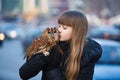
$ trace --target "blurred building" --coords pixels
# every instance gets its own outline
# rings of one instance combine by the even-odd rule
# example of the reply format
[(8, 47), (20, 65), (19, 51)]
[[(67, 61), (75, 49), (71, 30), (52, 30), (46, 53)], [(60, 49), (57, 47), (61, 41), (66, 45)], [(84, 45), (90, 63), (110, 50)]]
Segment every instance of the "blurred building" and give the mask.
[(1, 5), (1, 0), (0, 1), (0, 13), (1, 11), (1, 7), (2, 3)]
[(40, 13), (44, 15), (44, 14), (48, 14), (49, 10), (49, 0), (39, 0), (39, 4), (38, 9), (39, 7), (39, 13)]
[(85, 6), (85, 1), (83, 0), (68, 0), (69, 5), (68, 5), (70, 10), (79, 10), (77, 11), (81, 10), (84, 11), (86, 4)]
[(26, 13), (32, 11), (34, 8), (35, 10), (35, 0), (23, 0), (23, 13)]
[(21, 6), (22, 1), (20, 0), (0, 0), (0, 8), (2, 19), (8, 21), (14, 21), (18, 18), (17, 17), (22, 10), (22, 4)]
[(85, 0), (86, 4), (86, 12), (88, 13), (92, 13), (96, 14), (100, 17), (107, 18), (112, 17), (116, 15), (120, 14), (120, 8), (119, 10), (120, 6), (120, 0)]
[(1, 6), (0, 4), (0, 10), (1, 10), (3, 14), (13, 14), (13, 12), (16, 13), (24, 13), (22, 14), (26, 13), (24, 14), (28, 13), (30, 14), (31, 12), (38, 11), (39, 14), (41, 14), (45, 15), (51, 13), (49, 14), (55, 15), (59, 15), (59, 13), (64, 12), (62, 11), (68, 10), (69, 4), (68, 5), (68, 0), (50, 0), (52, 1), (46, 0), (0, 0), (1, 4), (0, 2)]
[(107, 18), (118, 15), (119, 13), (120, 15), (120, 7), (119, 3), (120, 5), (120, 0), (0, 0), (0, 12), (4, 15), (10, 16), (11, 18), (11, 15), (23, 15), (24, 18), (28, 20), (30, 20), (34, 18), (38, 15), (40, 15), (40, 16), (49, 18), (59, 16), (63, 11), (70, 10), (81, 10), (88, 14), (94, 14), (100, 17), (101, 18)]
[(23, 7), (22, 10), (22, 15), (24, 18), (24, 19), (28, 21), (34, 19), (36, 17), (37, 13), (36, 5), (35, 4), (35, 0), (23, 0), (22, 7)]
[(1, 10), (3, 14), (11, 14), (9, 13), (15, 14), (16, 12), (21, 10), (22, 6), (21, 5), (22, 1), (20, 0), (1, 0)]
[(61, 14), (59, 13), (63, 13), (62, 12), (69, 9), (69, 7), (68, 0), (51, 0), (50, 5), (50, 12), (52, 16), (57, 16)]

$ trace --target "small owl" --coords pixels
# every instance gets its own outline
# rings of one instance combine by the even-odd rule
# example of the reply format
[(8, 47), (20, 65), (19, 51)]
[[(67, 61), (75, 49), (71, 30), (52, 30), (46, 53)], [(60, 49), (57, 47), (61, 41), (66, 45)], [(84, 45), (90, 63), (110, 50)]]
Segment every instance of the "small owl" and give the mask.
[(38, 53), (42, 53), (46, 56), (50, 55), (49, 54), (49, 51), (52, 47), (56, 45), (56, 43), (59, 39), (59, 33), (58, 29), (54, 27), (55, 28), (46, 28), (40, 37), (39, 37), (34, 40), (33, 41), (32, 43), (27, 50), (24, 59), (26, 56), (28, 60), (29, 59), (32, 58), (30, 57)]

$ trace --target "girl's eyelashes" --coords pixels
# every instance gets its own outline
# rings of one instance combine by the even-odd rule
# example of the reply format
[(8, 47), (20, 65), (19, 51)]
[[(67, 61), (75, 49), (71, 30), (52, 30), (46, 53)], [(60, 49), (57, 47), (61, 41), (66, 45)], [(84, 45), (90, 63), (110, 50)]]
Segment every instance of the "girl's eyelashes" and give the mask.
[(68, 28), (63, 25), (59, 25), (58, 27), (60, 28), (60, 27), (64, 29), (66, 29)]
[(65, 27), (63, 27), (63, 29), (68, 29)]
[(63, 29), (67, 29), (67, 27), (63, 26)]
[(57, 27), (62, 27), (60, 25)]

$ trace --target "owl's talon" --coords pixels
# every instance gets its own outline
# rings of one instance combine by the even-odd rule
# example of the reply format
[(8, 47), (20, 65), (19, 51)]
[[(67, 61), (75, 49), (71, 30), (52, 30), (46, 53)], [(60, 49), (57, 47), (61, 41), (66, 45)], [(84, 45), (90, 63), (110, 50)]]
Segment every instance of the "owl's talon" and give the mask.
[(46, 56), (50, 55), (49, 54), (49, 52), (44, 52), (43, 54)]

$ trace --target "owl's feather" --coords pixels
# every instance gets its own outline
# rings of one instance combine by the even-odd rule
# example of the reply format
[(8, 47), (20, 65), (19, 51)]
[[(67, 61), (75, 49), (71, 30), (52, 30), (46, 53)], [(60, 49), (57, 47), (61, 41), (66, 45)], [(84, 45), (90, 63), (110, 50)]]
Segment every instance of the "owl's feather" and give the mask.
[(46, 56), (49, 55), (49, 51), (52, 47), (56, 45), (56, 43), (59, 39), (59, 33), (57, 29), (58, 28), (49, 28), (45, 29), (45, 30), (40, 37), (39, 37), (34, 40), (33, 41), (31, 45), (29, 47), (26, 52), (25, 57), (27, 57), (27, 59), (31, 58), (32, 56), (38, 53), (42, 53)]

